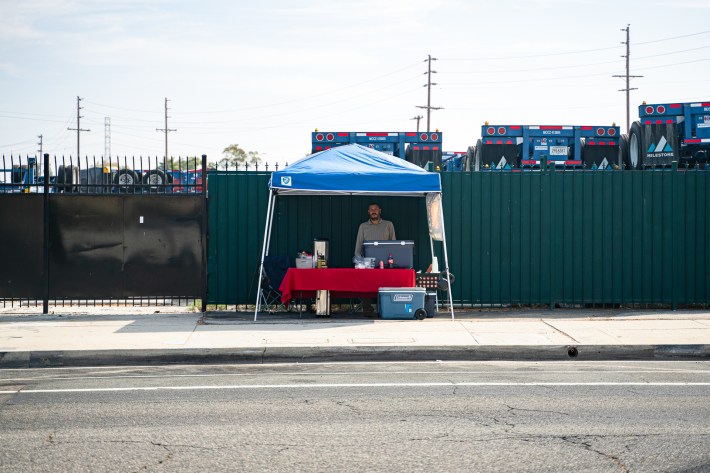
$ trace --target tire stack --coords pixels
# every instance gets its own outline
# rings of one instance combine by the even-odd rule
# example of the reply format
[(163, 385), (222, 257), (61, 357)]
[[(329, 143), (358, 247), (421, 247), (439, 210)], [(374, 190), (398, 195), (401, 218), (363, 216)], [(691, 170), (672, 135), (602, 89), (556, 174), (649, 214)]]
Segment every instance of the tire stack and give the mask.
[(60, 165), (58, 169), (56, 180), (56, 188), (57, 192), (70, 193), (78, 192), (80, 181), (80, 171), (78, 166), (70, 165)]

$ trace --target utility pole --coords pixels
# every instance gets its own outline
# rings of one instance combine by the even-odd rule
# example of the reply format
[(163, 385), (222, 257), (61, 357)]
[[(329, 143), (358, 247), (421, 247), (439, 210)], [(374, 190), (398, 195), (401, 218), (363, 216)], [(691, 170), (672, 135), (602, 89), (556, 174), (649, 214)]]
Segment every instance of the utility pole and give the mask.
[(416, 120), (417, 124), (417, 128), (416, 129), (417, 133), (419, 132), (419, 128), (420, 120), (424, 117), (420, 115), (418, 115), (410, 119), (412, 120)]
[(110, 117), (105, 117), (105, 146), (104, 157), (108, 159), (109, 165), (111, 161), (111, 130), (110, 132), (111, 122)]
[(431, 62), (438, 59), (432, 58), (430, 54), (428, 57), (424, 62), (428, 62), (428, 72), (424, 73), (428, 75), (428, 83), (423, 85), (427, 88), (427, 106), (417, 106), (417, 108), (427, 109), (427, 132), (430, 132), (430, 116), (431, 110), (440, 110), (444, 107), (431, 107), (431, 86), (437, 84), (431, 82), (431, 74), (437, 72), (431, 70)]
[(611, 77), (625, 78), (626, 82), (626, 88), (622, 89), (618, 91), (626, 91), (626, 115), (627, 133), (629, 133), (630, 127), (630, 90), (637, 90), (637, 88), (630, 88), (630, 78), (639, 78), (644, 77), (639, 75), (630, 75), (630, 24), (620, 30), (626, 32), (626, 41), (620, 43), (626, 45), (626, 56), (620, 56), (626, 59), (626, 75), (614, 75)]
[(168, 99), (166, 96), (165, 101), (165, 111), (164, 118), (165, 128), (161, 129), (156, 128), (156, 131), (160, 131), (165, 133), (165, 164), (167, 167), (168, 155), (168, 133), (172, 131), (177, 131), (177, 129), (169, 129), (168, 126)]
[(68, 128), (68, 130), (77, 132), (77, 165), (80, 158), (80, 134), (82, 131), (87, 132), (91, 129), (81, 129), (80, 124), (80, 119), (83, 118), (80, 114), (80, 111), (83, 107), (80, 106), (81, 98), (77, 96), (77, 128)]

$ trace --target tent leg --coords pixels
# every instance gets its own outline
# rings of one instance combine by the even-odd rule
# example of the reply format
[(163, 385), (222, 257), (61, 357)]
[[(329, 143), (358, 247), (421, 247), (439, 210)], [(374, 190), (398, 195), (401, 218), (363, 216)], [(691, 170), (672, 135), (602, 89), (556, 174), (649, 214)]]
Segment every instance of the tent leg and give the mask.
[(454, 314), (453, 301), (452, 291), (451, 280), (449, 269), (449, 264), (448, 260), (447, 247), (443, 214), (443, 205), (442, 208), (442, 229), (443, 243), (445, 266), (445, 271), (447, 279), (448, 286), (448, 294), (449, 304), (452, 320), (455, 320)]
[(260, 263), (260, 268), (258, 274), (258, 284), (256, 298), (254, 320), (256, 323), (258, 313), (260, 309), (261, 282), (265, 256), (267, 253), (267, 244), (269, 240), (271, 228), (272, 216), (275, 197), (275, 193), (271, 192), (270, 193), (265, 225), (265, 230)]
[[(430, 234), (429, 238), (430, 242), (430, 247), (432, 259), (432, 263), (433, 265), (433, 260), (435, 256), (434, 246), (433, 241), (433, 239)], [(439, 304), (438, 297), (439, 296), (435, 295), (435, 309), (438, 313), (439, 308)], [(432, 270), (433, 272), (433, 267)]]

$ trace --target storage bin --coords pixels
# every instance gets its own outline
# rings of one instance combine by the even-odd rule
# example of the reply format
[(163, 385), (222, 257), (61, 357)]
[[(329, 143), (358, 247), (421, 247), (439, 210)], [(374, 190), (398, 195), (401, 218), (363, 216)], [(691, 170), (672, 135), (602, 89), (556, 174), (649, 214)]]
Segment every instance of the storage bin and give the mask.
[(402, 268), (409, 269), (413, 267), (414, 241), (408, 240), (385, 240), (381, 241), (367, 240), (363, 242), (364, 253), (365, 257), (375, 258), (375, 267), (379, 266), (379, 261), (383, 261), (386, 268), (387, 262), (390, 253), (394, 260), (394, 268)]
[(307, 258), (296, 258), (295, 262), (296, 266), (296, 268), (301, 269), (310, 269), (314, 268), (314, 260), (311, 256)]

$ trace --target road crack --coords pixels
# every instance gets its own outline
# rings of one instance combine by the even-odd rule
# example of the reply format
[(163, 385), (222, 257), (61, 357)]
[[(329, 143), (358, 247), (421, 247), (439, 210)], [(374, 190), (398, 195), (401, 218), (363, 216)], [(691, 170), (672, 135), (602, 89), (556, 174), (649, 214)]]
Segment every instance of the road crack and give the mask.
[(595, 453), (604, 457), (610, 460), (618, 467), (620, 471), (628, 473), (629, 471), (620, 458), (616, 456), (602, 451), (597, 449), (592, 446), (591, 441), (586, 441), (581, 438), (576, 436), (568, 437), (563, 436), (559, 438), (564, 442), (569, 443), (576, 446), (581, 447), (590, 452)]
[(517, 415), (516, 413), (517, 411), (524, 412), (547, 413), (557, 414), (562, 415), (568, 416), (571, 414), (565, 412), (549, 410), (541, 410), (531, 409), (517, 408), (506, 404), (506, 406), (513, 415)]

